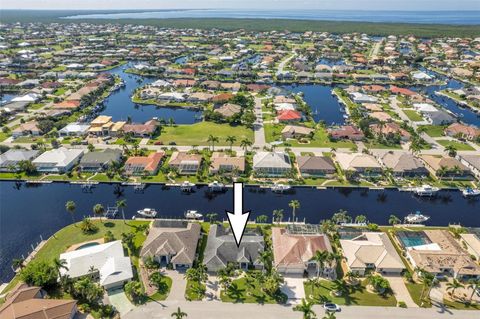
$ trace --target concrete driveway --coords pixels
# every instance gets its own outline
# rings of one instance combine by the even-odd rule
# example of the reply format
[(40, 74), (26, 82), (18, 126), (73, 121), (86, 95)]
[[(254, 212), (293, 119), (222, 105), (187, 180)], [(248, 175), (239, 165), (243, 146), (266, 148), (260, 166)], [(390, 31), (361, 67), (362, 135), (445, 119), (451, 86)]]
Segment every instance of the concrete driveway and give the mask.
[(289, 300), (293, 303), (295, 303), (305, 297), (304, 283), (304, 279), (301, 275), (297, 277), (284, 277), (285, 283), (281, 286), (281, 291), (287, 295)]
[(185, 294), (187, 282), (185, 278), (184, 277), (184, 271), (178, 272), (180, 271), (172, 270), (165, 270), (164, 273), (166, 275), (172, 279), (172, 284), (169, 295), (168, 295), (166, 300), (171, 301), (185, 301)]
[(135, 309), (135, 306), (129, 301), (124, 292), (123, 289), (118, 289), (114, 290), (110, 290), (107, 292), (108, 296), (109, 303), (118, 311), (121, 317), (122, 317), (134, 309)]
[(408, 308), (418, 308), (418, 305), (414, 302), (409, 293), (406, 287), (403, 279), (401, 275), (384, 275), (384, 276), (389, 282), (392, 290), (397, 301), (404, 301)]

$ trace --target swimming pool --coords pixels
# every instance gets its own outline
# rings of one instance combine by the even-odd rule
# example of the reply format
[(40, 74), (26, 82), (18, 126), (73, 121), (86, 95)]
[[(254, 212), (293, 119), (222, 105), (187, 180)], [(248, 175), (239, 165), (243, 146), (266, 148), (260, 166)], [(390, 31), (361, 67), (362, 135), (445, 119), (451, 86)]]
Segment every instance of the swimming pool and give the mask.
[(414, 231), (410, 232), (404, 231), (400, 231), (395, 234), (404, 248), (412, 247), (430, 244), (431, 242), (423, 231)]
[(86, 243), (76, 248), (75, 250), (79, 250), (84, 249), (90, 247), (99, 245), (99, 243), (97, 242), (88, 242), (90, 243)]

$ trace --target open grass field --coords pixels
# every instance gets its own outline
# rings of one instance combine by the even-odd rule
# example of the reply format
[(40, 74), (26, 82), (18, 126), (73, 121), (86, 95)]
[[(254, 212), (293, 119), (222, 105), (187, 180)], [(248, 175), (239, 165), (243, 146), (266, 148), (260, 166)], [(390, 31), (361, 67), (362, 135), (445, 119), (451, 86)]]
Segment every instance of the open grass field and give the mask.
[(423, 119), (422, 117), (417, 111), (413, 110), (404, 109), (403, 111), (408, 118), (412, 121), (416, 122), (423, 121)]
[(169, 127), (164, 127), (161, 134), (150, 142), (153, 143), (160, 141), (165, 145), (173, 142), (179, 145), (209, 145), (208, 141), (207, 141), (210, 134), (219, 138), (219, 142), (215, 145), (223, 146), (227, 146), (230, 144), (225, 140), (228, 135), (235, 136), (237, 140), (233, 145), (239, 145), (243, 139), (248, 139), (253, 142), (254, 136), (253, 130), (250, 129), (244, 126), (231, 126), (227, 124), (218, 124), (210, 122), (202, 122), (189, 125), (180, 125)]

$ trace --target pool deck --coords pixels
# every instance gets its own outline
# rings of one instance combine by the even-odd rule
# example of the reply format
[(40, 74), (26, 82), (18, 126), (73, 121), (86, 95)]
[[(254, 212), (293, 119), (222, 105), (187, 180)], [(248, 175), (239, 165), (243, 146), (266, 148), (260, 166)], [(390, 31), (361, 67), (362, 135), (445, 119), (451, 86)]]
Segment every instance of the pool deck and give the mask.
[(65, 252), (69, 252), (77, 250), (80, 247), (87, 244), (93, 243), (102, 244), (104, 243), (104, 239), (102, 238), (100, 239), (89, 241), (84, 242), (70, 246)]

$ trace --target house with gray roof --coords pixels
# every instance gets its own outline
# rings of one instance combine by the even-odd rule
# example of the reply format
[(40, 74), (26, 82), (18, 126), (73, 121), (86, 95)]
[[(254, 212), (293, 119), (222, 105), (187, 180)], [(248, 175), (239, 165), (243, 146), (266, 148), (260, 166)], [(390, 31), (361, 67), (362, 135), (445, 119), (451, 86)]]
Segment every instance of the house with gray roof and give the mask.
[(238, 248), (230, 228), (226, 228), (221, 225), (212, 225), (209, 232), (203, 261), (209, 272), (215, 272), (226, 267), (230, 263), (235, 263), (242, 269), (254, 268), (259, 269), (263, 269), (263, 264), (258, 261), (259, 254), (264, 251), (264, 240), (263, 236), (255, 231), (246, 228), (241, 244)]
[(141, 250), (140, 255), (144, 260), (149, 257), (152, 257), (161, 264), (172, 264), (173, 269), (184, 269), (192, 267), (196, 257), (196, 251), (198, 242), (200, 238), (201, 228), (200, 224), (196, 223), (189, 223), (185, 221), (156, 220), (153, 224), (145, 241)]
[(322, 176), (333, 175), (336, 171), (333, 161), (330, 157), (318, 156), (298, 156), (297, 159), (298, 169), (300, 173), (303, 177), (318, 176)]
[(97, 151), (89, 152), (84, 155), (80, 161), (79, 166), (82, 171), (91, 172), (97, 172), (105, 170), (108, 166), (112, 164), (112, 162), (120, 162), (122, 158), (122, 151), (118, 149), (105, 149), (101, 151)]
[(9, 172), (18, 170), (18, 166), (19, 162), (24, 161), (28, 161), (33, 159), (41, 152), (37, 150), (27, 150), (15, 149), (11, 149), (6, 152), (0, 155), (0, 172)]
[(457, 159), (468, 168), (469, 168), (474, 175), (479, 179), (480, 179), (480, 155), (457, 155)]
[(291, 171), (291, 162), (290, 158), (288, 154), (283, 152), (257, 152), (253, 158), (253, 168), (255, 172), (259, 175), (268, 176), (281, 176), (286, 174)]
[(418, 158), (409, 153), (405, 152), (397, 152), (389, 151), (379, 158), (379, 160), (384, 166), (392, 170), (393, 175), (397, 177), (408, 176), (412, 177), (417, 176), (428, 176), (429, 173), (422, 161)]

